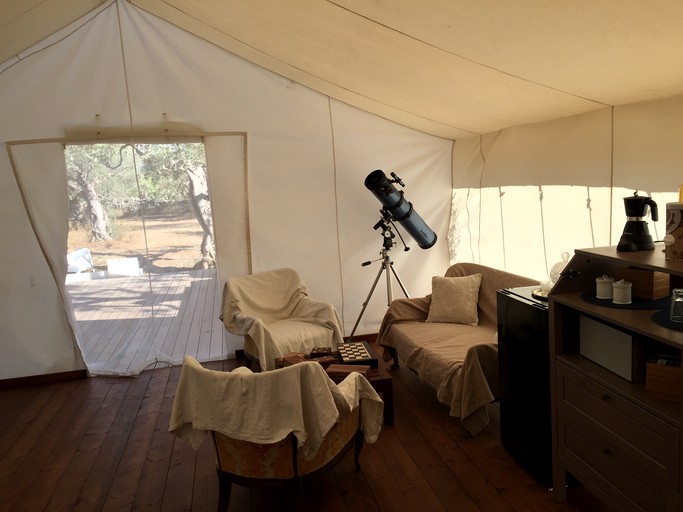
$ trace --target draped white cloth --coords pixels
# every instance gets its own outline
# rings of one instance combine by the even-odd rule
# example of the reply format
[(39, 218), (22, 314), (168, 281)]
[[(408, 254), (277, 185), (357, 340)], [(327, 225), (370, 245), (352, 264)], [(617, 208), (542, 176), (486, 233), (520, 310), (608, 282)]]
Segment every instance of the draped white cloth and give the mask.
[(275, 359), (291, 352), (307, 352), (316, 347), (329, 347), (334, 350), (338, 344), (343, 342), (342, 322), (332, 304), (311, 298), (308, 293), (308, 289), (298, 273), (294, 269), (282, 268), (266, 272), (234, 277), (228, 281), (224, 298), (223, 319), (227, 329), (234, 334), (250, 336), (258, 350), (260, 365), (263, 370), (271, 370), (275, 368)]
[(262, 444), (274, 443), (284, 439), (290, 432), (294, 434), (305, 458), (310, 460), (317, 452), (326, 434), (338, 420), (355, 408), (361, 406), (361, 425), (366, 443), (375, 443), (381, 429), (384, 403), (365, 378), (355, 371), (337, 386), (317, 362), (305, 362), (269, 372), (254, 373), (244, 367), (228, 372), (215, 371), (204, 368), (192, 357), (186, 356), (174, 401), (169, 427), (171, 433), (188, 442), (196, 451), (209, 431), (215, 431), (232, 438)]

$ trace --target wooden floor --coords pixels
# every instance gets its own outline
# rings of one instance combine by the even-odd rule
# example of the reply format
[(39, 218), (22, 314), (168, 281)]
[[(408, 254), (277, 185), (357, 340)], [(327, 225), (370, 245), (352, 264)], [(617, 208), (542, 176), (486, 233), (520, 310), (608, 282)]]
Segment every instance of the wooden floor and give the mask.
[(79, 281), (67, 284), (77, 322), (81, 332), (81, 343), (89, 370), (94, 374), (134, 375), (156, 363), (180, 364), (186, 353), (203, 362), (226, 358), (228, 354), (224, 338), (224, 330), (219, 318), (221, 302), (221, 292), (215, 269), (205, 270)]
[[(208, 438), (197, 453), (166, 431), (180, 367), (146, 370), (137, 377), (101, 377), (0, 391), (0, 512), (133, 510), (172, 511), (190, 510), (215, 510), (218, 496), (213, 447)], [(584, 488), (568, 489), (568, 502), (560, 503), (512, 460), (500, 444), (496, 422), (476, 437), (469, 436), (456, 419), (448, 417), (448, 408), (438, 403), (432, 390), (420, 382), (409, 369), (392, 370), (396, 411), (395, 426), (383, 428), (377, 443), (363, 446), (360, 472), (355, 472), (350, 452), (333, 470), (297, 489), (251, 490), (234, 485), (230, 511), (337, 511), (380, 512), (425, 511), (490, 512), (601, 511), (605, 510)], [(213, 369), (231, 369), (244, 361), (234, 360), (206, 364)]]

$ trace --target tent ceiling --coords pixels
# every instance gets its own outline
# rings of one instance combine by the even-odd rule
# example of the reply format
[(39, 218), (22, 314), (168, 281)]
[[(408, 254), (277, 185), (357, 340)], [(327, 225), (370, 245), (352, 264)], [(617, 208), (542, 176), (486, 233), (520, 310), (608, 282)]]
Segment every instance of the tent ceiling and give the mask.
[[(536, 0), (483, 0), (465, 2), (458, 0), (131, 0), (133, 4), (276, 73), (345, 102), (416, 129), (449, 138), (485, 133), (512, 126), (568, 116), (610, 106), (683, 94), (683, 1), (663, 0), (653, 3), (636, 0), (616, 0), (543, 2)], [(103, 3), (93, 0), (0, 0), (0, 63)]]
[(0, 0), (0, 63), (4, 62), (46, 37), (86, 14), (94, 8), (103, 3), (101, 0), (24, 0), (20, 2), (15, 0)]

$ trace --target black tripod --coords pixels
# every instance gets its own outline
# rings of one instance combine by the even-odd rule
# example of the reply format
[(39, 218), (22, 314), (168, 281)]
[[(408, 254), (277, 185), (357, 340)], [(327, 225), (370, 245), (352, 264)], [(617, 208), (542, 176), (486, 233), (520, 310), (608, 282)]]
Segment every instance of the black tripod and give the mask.
[[(386, 216), (374, 226), (374, 229), (382, 228), (383, 242), (383, 247), (380, 253), (382, 258), (374, 261), (382, 261), (381, 266), (378, 272), (356, 322), (349, 337), (348, 341), (351, 341), (360, 321), (371, 298), (382, 273), (386, 271), (387, 301), (387, 307), (393, 301), (391, 275), (393, 274), (406, 298), (409, 298), (409, 294), (393, 266), (393, 262), (389, 256), (389, 252), (395, 244), (393, 240), (395, 236), (391, 229), (390, 223), (385, 220)], [(366, 261), (361, 266), (369, 266), (373, 261)], [(404, 241), (405, 251), (409, 250)]]

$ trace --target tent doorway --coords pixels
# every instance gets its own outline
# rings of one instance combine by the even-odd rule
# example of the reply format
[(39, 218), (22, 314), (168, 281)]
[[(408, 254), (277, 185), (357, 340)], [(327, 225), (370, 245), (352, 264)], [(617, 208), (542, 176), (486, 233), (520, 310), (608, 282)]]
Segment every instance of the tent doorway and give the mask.
[(69, 197), (69, 226), (66, 287), (70, 295), (85, 360), (91, 374), (135, 375), (148, 366), (159, 363), (177, 363), (187, 353), (203, 361), (222, 356), (222, 329), (215, 314), (220, 302), (212, 219), (203, 143), (145, 144), (121, 143), (66, 145), (65, 156)]

